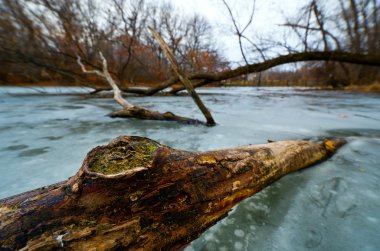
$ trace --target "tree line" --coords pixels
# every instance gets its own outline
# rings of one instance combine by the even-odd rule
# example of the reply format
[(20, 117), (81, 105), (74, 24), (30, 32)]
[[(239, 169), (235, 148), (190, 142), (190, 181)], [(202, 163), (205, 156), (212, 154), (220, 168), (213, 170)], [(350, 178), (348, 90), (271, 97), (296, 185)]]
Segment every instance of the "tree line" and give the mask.
[(165, 39), (174, 53), (178, 61), (186, 72), (208, 72), (228, 69), (228, 63), (216, 49), (211, 26), (205, 18), (196, 14), (189, 16), (182, 15), (170, 4), (166, 2), (159, 4), (142, 0), (135, 1), (127, 0), (115, 0), (105, 1), (83, 0), (79, 1), (73, 0), (58, 1), (50, 0), (1, 0), (0, 11), (0, 46), (1, 78), (5, 81), (38, 81), (51, 79), (66, 82), (75, 82), (81, 85), (86, 84), (101, 84), (101, 79), (91, 77), (83, 74), (76, 63), (76, 59), (79, 55), (86, 65), (95, 69), (102, 69), (98, 63), (98, 53), (102, 52), (107, 61), (113, 78), (122, 86), (127, 83), (144, 82), (158, 82), (167, 79), (171, 74), (171, 68), (161, 50), (147, 29), (148, 25), (158, 31)]
[[(101, 51), (108, 63), (110, 73), (123, 91), (150, 95), (179, 82), (162, 50), (148, 31), (148, 27), (152, 27), (163, 37), (174, 54), (176, 59), (195, 87), (214, 82), (237, 78), (255, 78), (256, 85), (276, 79), (306, 83), (313, 82), (331, 84), (335, 86), (342, 84), (368, 84), (379, 80), (380, 50), (380, 2), (376, 0), (327, 0), (309, 0), (293, 16), (285, 17), (284, 23), (280, 24), (282, 37), (254, 35), (256, 1), (251, 4), (248, 22), (241, 24), (233, 7), (227, 0), (219, 0), (226, 10), (244, 62), (240, 67), (231, 70), (231, 65), (216, 48), (216, 32), (207, 19), (197, 14), (190, 16), (184, 15), (169, 3), (143, 0), (114, 0), (106, 1), (84, 0), (79, 1), (71, 0), (62, 1), (44, 0), (0, 0), (0, 79), (7, 83), (12, 82), (51, 80), (90, 86), (100, 90), (107, 87), (100, 78), (84, 74), (75, 62), (78, 55), (86, 67), (96, 70), (101, 70), (98, 56)], [(128, 83), (156, 83), (148, 90), (142, 90), (129, 87)], [(280, 65), (299, 62), (303, 64), (285, 71), (275, 67)], [(185, 88), (181, 86), (176, 86), (170, 91), (174, 93)]]

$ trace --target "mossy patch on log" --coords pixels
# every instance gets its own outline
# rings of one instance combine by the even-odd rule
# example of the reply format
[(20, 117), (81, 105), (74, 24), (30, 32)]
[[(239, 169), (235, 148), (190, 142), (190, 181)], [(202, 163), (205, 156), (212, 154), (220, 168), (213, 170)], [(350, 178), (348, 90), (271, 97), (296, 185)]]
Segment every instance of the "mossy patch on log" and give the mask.
[(146, 166), (151, 159), (153, 152), (157, 149), (158, 145), (157, 143), (150, 141), (143, 141), (127, 142), (121, 142), (118, 144), (111, 147), (107, 147), (102, 150), (93, 160), (89, 167), (91, 171), (107, 175), (120, 173), (130, 169), (133, 169), (137, 167), (142, 167)]

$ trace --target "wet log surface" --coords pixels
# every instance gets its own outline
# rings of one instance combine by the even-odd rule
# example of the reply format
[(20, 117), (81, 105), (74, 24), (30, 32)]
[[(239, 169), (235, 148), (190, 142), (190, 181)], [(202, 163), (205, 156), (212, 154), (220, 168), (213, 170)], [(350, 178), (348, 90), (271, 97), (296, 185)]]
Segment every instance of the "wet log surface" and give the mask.
[(283, 141), (253, 146), (246, 146), (213, 151), (195, 152), (176, 150), (147, 138), (128, 136), (124, 136), (116, 139), (108, 145), (96, 147), (88, 153), (78, 173), (66, 181), (0, 200), (0, 246), (2, 250), (51, 250), (55, 249), (80, 250), (161, 250), (177, 250), (196, 238), (208, 228), (227, 215), (228, 211), (240, 201), (256, 193), (280, 178), (289, 173), (319, 162), (329, 157), (345, 142), (341, 140), (327, 140), (323, 142), (305, 141)]

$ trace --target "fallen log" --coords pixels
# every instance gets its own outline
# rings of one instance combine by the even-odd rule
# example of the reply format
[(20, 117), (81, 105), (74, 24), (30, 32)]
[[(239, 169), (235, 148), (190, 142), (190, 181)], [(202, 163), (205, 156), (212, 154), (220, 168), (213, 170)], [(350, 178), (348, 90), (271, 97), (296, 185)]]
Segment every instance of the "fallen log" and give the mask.
[(160, 112), (152, 110), (137, 106), (132, 107), (116, 111), (113, 112), (108, 115), (113, 118), (115, 117), (126, 118), (135, 118), (145, 120), (159, 120), (174, 121), (185, 124), (198, 125), (207, 125), (206, 123), (199, 120), (185, 117), (179, 116), (171, 112), (160, 113)]
[(112, 250), (117, 249), (140, 250), (177, 250), (196, 238), (208, 228), (227, 215), (228, 211), (240, 201), (256, 193), (286, 174), (314, 164), (331, 156), (345, 142), (341, 140), (327, 140), (323, 142), (303, 141), (283, 141), (253, 146), (246, 146), (213, 151), (197, 152), (176, 150), (147, 138), (128, 136), (121, 136), (107, 145), (97, 147), (89, 152), (77, 174), (66, 181), (0, 200), (0, 247), (4, 250), (50, 250), (60, 248), (72, 250)]

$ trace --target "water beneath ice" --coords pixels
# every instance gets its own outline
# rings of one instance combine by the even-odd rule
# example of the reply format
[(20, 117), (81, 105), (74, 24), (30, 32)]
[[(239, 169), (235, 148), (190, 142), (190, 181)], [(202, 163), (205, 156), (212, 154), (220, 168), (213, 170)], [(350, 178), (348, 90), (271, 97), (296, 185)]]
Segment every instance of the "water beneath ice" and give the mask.
[[(41, 95), (36, 89), (20, 88), (0, 88), (0, 199), (12, 195), (63, 180), (75, 174), (87, 152), (96, 145), (105, 144), (118, 135), (136, 135), (148, 137), (173, 147), (188, 150), (206, 150), (252, 144), (265, 143), (268, 139), (275, 140), (318, 138), (337, 136), (346, 138), (349, 142), (330, 160), (308, 169), (287, 176), (235, 207), (226, 218), (211, 228), (185, 250), (290, 250), (379, 250), (380, 244), (380, 99), (377, 95), (303, 89), (275, 88), (246, 88), (220, 88), (200, 90), (202, 98), (213, 114), (218, 125), (214, 127), (188, 126), (171, 122), (143, 121), (132, 119), (111, 119), (105, 115), (118, 108), (114, 100), (101, 98), (89, 99), (76, 95), (62, 95), (66, 92), (84, 93), (86, 89), (46, 88), (42, 91), (61, 95)], [(161, 111), (171, 111), (177, 114), (203, 119), (190, 97), (175, 96), (171, 97), (129, 97), (132, 103)]]

